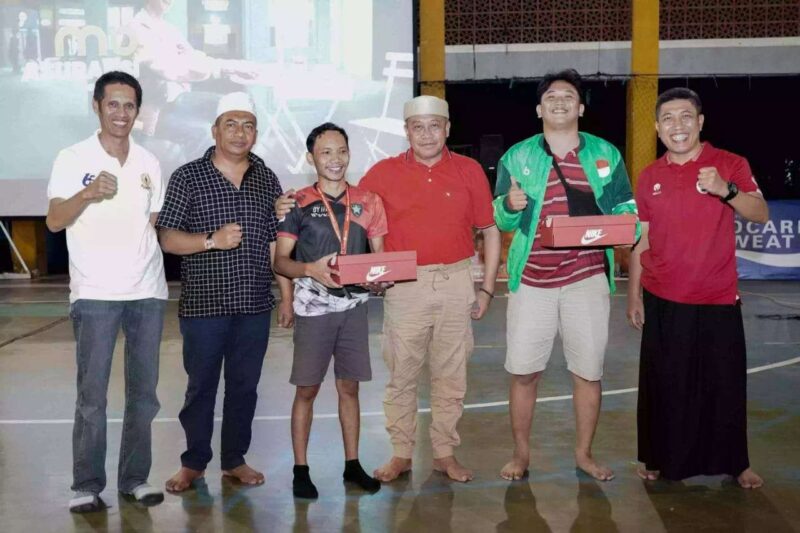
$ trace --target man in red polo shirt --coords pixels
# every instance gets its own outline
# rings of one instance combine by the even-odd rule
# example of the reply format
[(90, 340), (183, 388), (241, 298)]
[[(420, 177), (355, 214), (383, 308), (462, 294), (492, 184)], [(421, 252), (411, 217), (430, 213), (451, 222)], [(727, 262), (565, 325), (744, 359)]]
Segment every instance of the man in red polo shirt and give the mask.
[[(430, 435), (433, 449), (434, 469), (464, 483), (472, 479), (472, 472), (455, 460), (454, 451), (461, 441), (455, 428), (462, 414), (467, 381), (466, 366), (473, 347), (471, 320), (483, 318), (493, 297), (500, 252), (500, 236), (493, 219), (492, 196), (486, 176), (476, 160), (450, 152), (445, 145), (450, 129), (448, 102), (432, 96), (418, 96), (404, 105), (405, 130), (411, 147), (405, 153), (377, 162), (359, 182), (359, 187), (376, 193), (383, 199), (389, 231), (384, 240), (384, 251), (416, 250), (418, 263), (417, 281), (397, 284), (386, 292), (384, 304), (384, 331), (383, 354), (390, 371), (384, 404), (387, 420), (386, 425), (393, 447), (393, 457), (373, 474), (383, 482), (389, 482), (411, 469), (416, 436), (417, 384), (420, 371), (427, 358), (431, 376), (431, 414)], [(470, 258), (474, 254), (473, 229), (483, 233), (485, 245), (485, 273), (481, 287), (475, 291), (470, 268)], [(280, 218), (295, 202), (279, 199), (275, 207)]]
[(699, 140), (704, 120), (699, 96), (688, 88), (675, 88), (659, 95), (656, 108), (656, 129), (668, 152), (643, 170), (639, 178), (636, 199), (642, 224), (642, 237), (631, 256), (627, 316), (632, 326), (642, 331), (638, 411), (639, 474), (641, 478), (678, 480), (697, 475), (731, 474), (743, 488), (759, 488), (764, 481), (750, 468), (747, 447), (746, 422), (746, 350), (737, 282), (735, 254), (734, 215), (762, 224), (768, 220), (768, 209), (745, 159)]

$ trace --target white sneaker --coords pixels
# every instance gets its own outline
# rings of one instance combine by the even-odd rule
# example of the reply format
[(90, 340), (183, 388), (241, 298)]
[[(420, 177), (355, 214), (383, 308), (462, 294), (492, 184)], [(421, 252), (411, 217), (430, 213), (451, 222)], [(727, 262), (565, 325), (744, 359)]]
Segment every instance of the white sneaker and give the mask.
[(107, 507), (104, 501), (97, 494), (77, 491), (69, 502), (69, 510), (73, 513), (85, 513), (96, 512), (104, 509)]
[(159, 489), (152, 486), (147, 483), (142, 483), (129, 492), (120, 491), (123, 495), (134, 498), (139, 503), (146, 506), (154, 506), (164, 501), (164, 493)]

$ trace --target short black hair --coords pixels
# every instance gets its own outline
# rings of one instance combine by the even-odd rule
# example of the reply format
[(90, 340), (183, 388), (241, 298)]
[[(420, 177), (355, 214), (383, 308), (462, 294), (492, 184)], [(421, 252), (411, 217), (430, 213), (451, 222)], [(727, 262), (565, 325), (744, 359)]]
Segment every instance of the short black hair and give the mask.
[(336, 124), (330, 122), (326, 122), (314, 128), (307, 137), (306, 144), (308, 152), (313, 153), (313, 149), (317, 139), (327, 131), (334, 131), (340, 133), (344, 138), (349, 148), (349, 139), (345, 130)]
[(570, 68), (556, 72), (552, 72), (545, 75), (539, 83), (537, 89), (537, 102), (540, 103), (544, 94), (548, 91), (551, 85), (557, 81), (563, 81), (573, 86), (578, 94), (579, 102), (583, 104), (584, 98), (582, 87), (582, 76), (574, 69)]
[(662, 105), (673, 100), (687, 100), (691, 102), (696, 109), (699, 116), (702, 112), (702, 104), (699, 95), (694, 91), (688, 88), (682, 87), (676, 87), (663, 92), (657, 98), (655, 113), (656, 113), (656, 118), (658, 119)]
[(140, 84), (136, 78), (129, 74), (121, 71), (110, 71), (100, 76), (97, 80), (94, 88), (93, 99), (100, 103), (105, 95), (105, 86), (112, 84), (120, 84), (127, 85), (134, 89), (136, 95), (137, 109), (141, 107), (142, 101), (142, 89)]

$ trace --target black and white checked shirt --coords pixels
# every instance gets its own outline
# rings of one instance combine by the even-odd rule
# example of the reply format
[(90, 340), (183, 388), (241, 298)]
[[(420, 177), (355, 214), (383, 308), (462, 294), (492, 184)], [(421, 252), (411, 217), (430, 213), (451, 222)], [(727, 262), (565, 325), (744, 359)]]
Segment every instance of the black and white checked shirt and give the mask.
[(212, 250), (182, 257), (181, 270), (182, 286), (179, 309), (179, 317), (207, 317), (238, 314), (256, 314), (275, 308), (275, 300), (270, 288), (273, 277), (270, 261), (269, 243), (276, 240), (277, 220), (274, 213), (274, 200), (283, 193), (278, 178), (257, 155), (249, 154), (250, 164), (239, 190), (217, 170), (211, 159), (216, 147), (211, 147), (202, 158), (189, 162), (176, 170), (169, 181), (164, 202), (157, 221), (157, 227), (206, 234), (230, 223), (239, 223), (243, 236), (240, 246), (231, 250)]

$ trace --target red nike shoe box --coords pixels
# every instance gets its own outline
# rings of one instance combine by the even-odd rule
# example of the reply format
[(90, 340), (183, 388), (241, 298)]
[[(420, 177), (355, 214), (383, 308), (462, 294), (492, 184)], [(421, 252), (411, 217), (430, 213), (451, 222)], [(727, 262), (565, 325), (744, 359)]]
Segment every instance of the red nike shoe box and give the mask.
[(600, 247), (634, 244), (637, 216), (627, 214), (622, 215), (585, 216), (573, 217), (547, 217), (541, 226), (539, 239), (544, 247), (555, 248)]
[(339, 271), (339, 276), (331, 276), (336, 282), (342, 285), (358, 284), (385, 281), (392, 281), (415, 280), (417, 272), (417, 258), (416, 251), (403, 251), (399, 252), (388, 252), (351, 255), (341, 255), (336, 257), (332, 266)]

